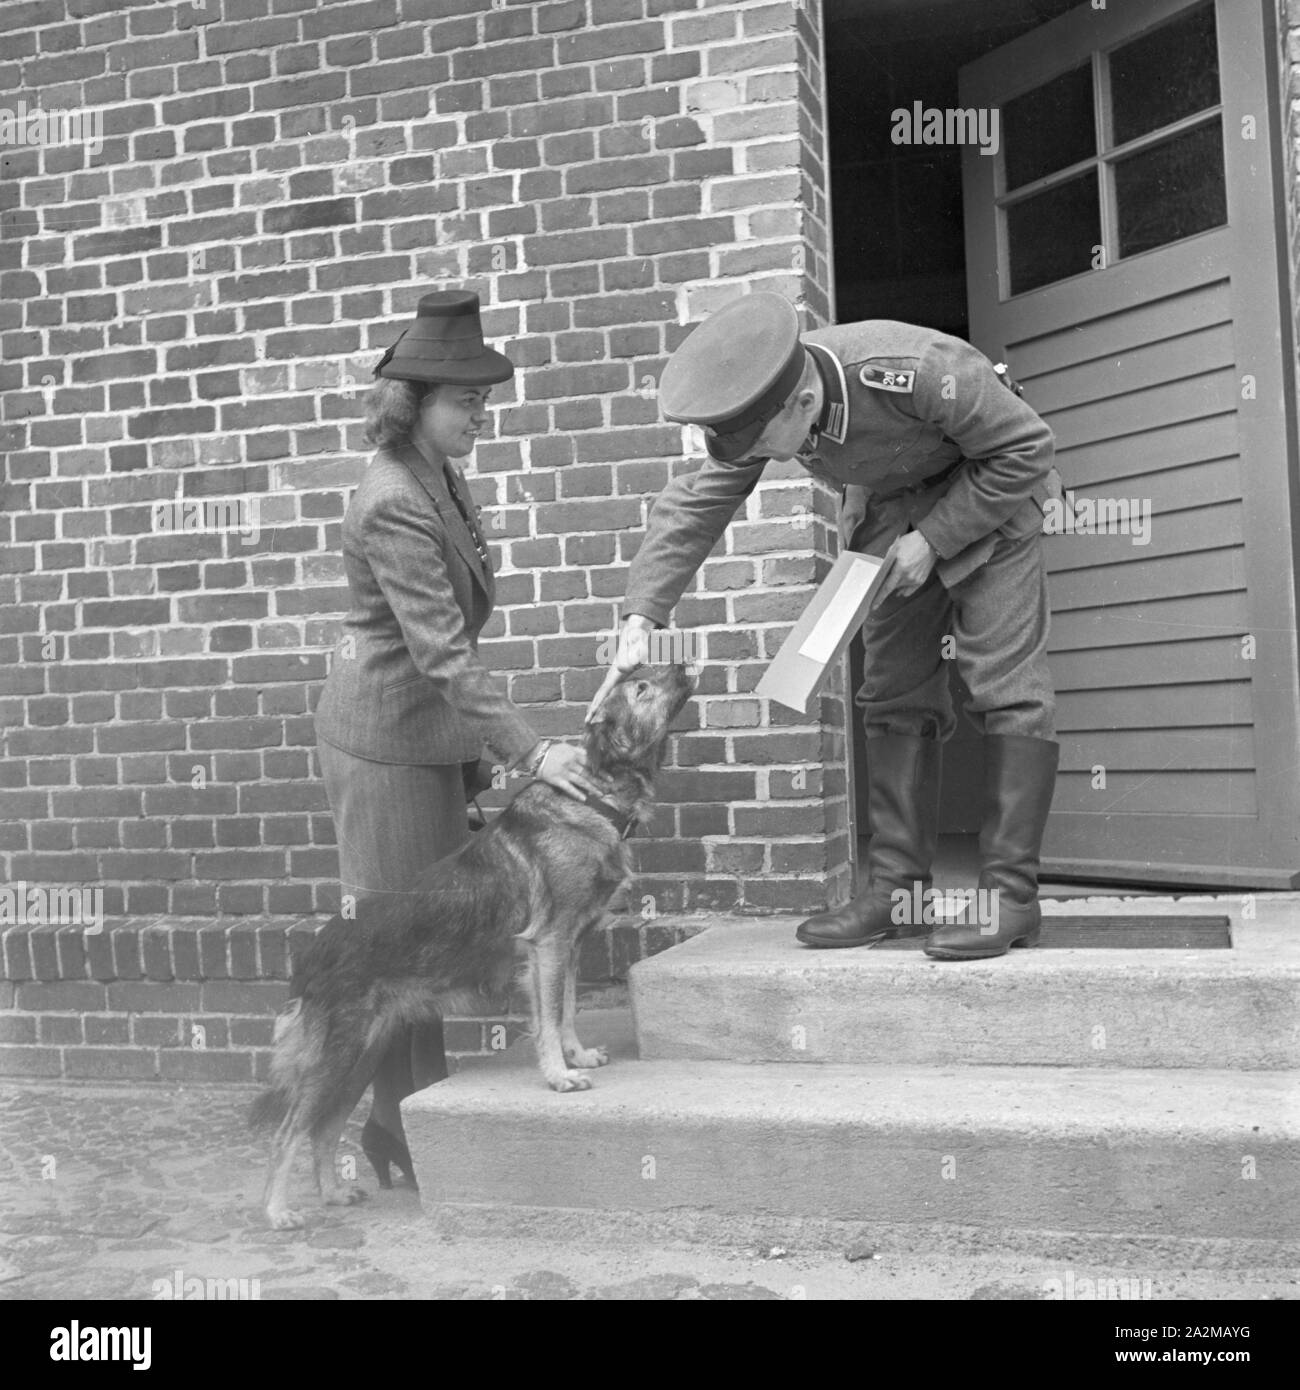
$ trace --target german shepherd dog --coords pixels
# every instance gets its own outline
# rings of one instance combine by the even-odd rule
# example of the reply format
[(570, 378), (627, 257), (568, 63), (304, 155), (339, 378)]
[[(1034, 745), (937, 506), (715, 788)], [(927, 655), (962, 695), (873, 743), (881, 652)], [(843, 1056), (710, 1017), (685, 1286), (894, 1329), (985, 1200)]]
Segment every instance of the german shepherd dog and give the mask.
[(552, 1089), (562, 1092), (590, 1089), (588, 1070), (608, 1062), (604, 1051), (582, 1047), (574, 1029), (578, 945), (629, 876), (626, 834), (651, 816), (653, 777), (661, 762), (669, 726), (692, 693), (693, 683), (682, 666), (665, 666), (634, 674), (612, 690), (586, 729), (588, 769), (612, 789), (602, 802), (580, 802), (538, 781), (527, 785), (490, 825), (457, 851), (425, 871), (408, 893), (361, 900), (354, 920), (336, 915), (322, 928), (294, 973), (290, 1001), (276, 1021), (270, 1088), (256, 1099), (248, 1117), (254, 1127), (277, 1124), (263, 1203), (273, 1229), (303, 1226), (302, 1214), (288, 1207), (288, 1181), (302, 1139), (311, 1137), (316, 1185), (327, 1205), (351, 1205), (367, 1194), (336, 1176), (335, 1151), (346, 1121), (374, 1077), (388, 1045), (399, 1028), (473, 1006), (484, 994), (501, 996), (518, 974), (526, 988), (541, 1073)]

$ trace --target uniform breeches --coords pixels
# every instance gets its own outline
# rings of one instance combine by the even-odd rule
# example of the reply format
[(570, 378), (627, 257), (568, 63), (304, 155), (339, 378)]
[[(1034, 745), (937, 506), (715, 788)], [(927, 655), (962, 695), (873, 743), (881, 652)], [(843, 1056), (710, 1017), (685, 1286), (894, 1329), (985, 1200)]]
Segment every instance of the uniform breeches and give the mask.
[(965, 710), (980, 733), (1054, 739), (1055, 697), (1046, 655), (1050, 612), (1040, 530), (1021, 536), (1000, 535), (990, 559), (948, 590), (933, 571), (921, 589), (906, 598), (893, 593), (864, 623), (865, 679), (856, 696), (868, 738), (893, 733), (948, 740), (956, 728), (949, 686), (949, 668), (954, 660), (972, 696)]

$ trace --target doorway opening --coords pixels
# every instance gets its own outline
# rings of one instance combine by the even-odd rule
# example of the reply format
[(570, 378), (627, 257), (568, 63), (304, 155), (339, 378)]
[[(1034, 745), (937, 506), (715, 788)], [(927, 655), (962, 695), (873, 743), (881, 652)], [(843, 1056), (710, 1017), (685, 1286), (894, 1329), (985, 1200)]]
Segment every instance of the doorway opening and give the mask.
[[(1079, 6), (1075, 0), (824, 0), (835, 289), (838, 322), (889, 318), (919, 324), (970, 340), (962, 180), (962, 149), (954, 145), (894, 144), (894, 110), (959, 108), (959, 70), (967, 64)], [(933, 871), (937, 888), (970, 884), (978, 870), (977, 838), (983, 803), (982, 742), (962, 710), (969, 693), (954, 667), (949, 674), (959, 729), (945, 746), (940, 816), (940, 847)], [(852, 713), (860, 861), (866, 840), (866, 741), (856, 709)], [(856, 638), (849, 649), (853, 689), (862, 682), (862, 643)], [(1072, 888), (1044, 881), (1042, 890), (1055, 896), (1096, 894), (1099, 886)], [(997, 361), (1001, 344), (974, 343)]]

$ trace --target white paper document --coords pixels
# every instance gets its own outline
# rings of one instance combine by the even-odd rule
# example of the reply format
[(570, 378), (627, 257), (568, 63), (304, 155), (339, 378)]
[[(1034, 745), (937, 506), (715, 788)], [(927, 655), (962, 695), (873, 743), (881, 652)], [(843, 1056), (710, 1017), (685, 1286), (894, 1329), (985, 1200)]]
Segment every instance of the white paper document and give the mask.
[(822, 664), (828, 663), (834, 658), (837, 647), (880, 571), (881, 565), (867, 562), (858, 562), (849, 572), (799, 648), (801, 655)]

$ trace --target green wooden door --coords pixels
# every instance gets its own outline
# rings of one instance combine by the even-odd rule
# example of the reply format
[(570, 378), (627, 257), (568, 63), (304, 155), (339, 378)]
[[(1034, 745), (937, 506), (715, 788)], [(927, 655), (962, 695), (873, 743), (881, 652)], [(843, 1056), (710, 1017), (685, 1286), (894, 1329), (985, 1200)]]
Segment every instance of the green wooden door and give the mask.
[(1294, 422), (1278, 234), (1278, 109), (1271, 79), (1272, 41), (1263, 0), (1133, 0), (1096, 10), (1088, 3), (962, 70), (962, 106), (1001, 110), (999, 152), (964, 151), (964, 191), (972, 340), (990, 355), (1004, 357), (1058, 437), (1058, 467), (1076, 502), (1076, 525), (1097, 528), (1047, 536), (1062, 766), (1044, 852), (1045, 871), (1158, 882), (1276, 887), (1300, 885), (1300, 685), (1297, 674)]

